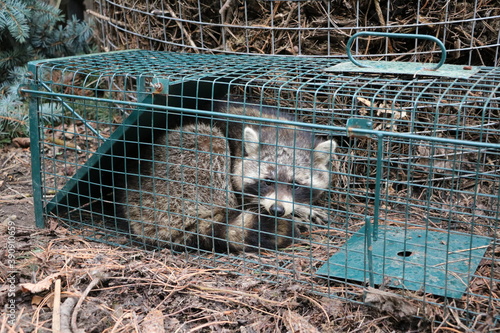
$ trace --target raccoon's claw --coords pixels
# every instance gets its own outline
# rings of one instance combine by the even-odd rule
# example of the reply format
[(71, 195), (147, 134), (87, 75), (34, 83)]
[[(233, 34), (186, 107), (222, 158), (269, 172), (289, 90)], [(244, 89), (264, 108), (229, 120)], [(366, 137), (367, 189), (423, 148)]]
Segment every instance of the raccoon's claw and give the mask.
[(323, 225), (327, 223), (329, 220), (329, 216), (324, 210), (316, 209), (308, 207), (298, 207), (294, 212), (296, 216), (300, 218), (300, 220), (307, 223), (311, 222), (315, 224), (319, 224)]
[(322, 210), (312, 210), (311, 213), (311, 221), (316, 224), (326, 224), (329, 220), (329, 215), (325, 212)]

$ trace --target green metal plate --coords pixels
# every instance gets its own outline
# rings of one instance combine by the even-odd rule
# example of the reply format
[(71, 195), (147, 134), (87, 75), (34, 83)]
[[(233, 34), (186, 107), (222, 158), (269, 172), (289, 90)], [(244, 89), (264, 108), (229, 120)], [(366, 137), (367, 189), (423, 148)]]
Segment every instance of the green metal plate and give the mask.
[(325, 69), (326, 72), (343, 72), (363, 73), (401, 75), (401, 74), (414, 76), (418, 75), (423, 76), (432, 76), (452, 78), (461, 78), (466, 79), (477, 73), (480, 69), (480, 67), (456, 65), (449, 65), (445, 64), (436, 70), (431, 70), (434, 64), (428, 64), (404, 62), (384, 61), (362, 61), (361, 63), (368, 67), (360, 67), (350, 62), (343, 62)]
[[(461, 298), (477, 268), (477, 267), (490, 243), (490, 239), (473, 235), (451, 233), (426, 230), (422, 228), (416, 229), (406, 229), (389, 226), (381, 226), (379, 230), (379, 239), (372, 241), (372, 253), (373, 281), (377, 286), (382, 284), (389, 286), (454, 298)], [(336, 279), (358, 281), (363, 283), (369, 281), (370, 273), (368, 255), (369, 251), (366, 251), (365, 227), (363, 227), (348, 240), (346, 244), (317, 271), (318, 275), (325, 276)]]

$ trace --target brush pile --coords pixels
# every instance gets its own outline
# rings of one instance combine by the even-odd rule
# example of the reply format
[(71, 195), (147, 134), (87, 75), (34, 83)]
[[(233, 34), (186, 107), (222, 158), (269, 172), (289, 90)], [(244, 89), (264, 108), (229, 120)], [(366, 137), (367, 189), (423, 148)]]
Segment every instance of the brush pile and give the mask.
[[(462, 64), (495, 65), (500, 27), (500, 7), (495, 0), (462, 1), (458, 0), (444, 1), (403, 0), (391, 1), (344, 0), (332, 1), (289, 1), (229, 0), (222, 2), (195, 0), (176, 1), (170, 0), (152, 0), (146, 1), (120, 0), (113, 1), (99, 0), (100, 13), (88, 11), (100, 21), (104, 39), (102, 43), (110, 50), (128, 48), (215, 53), (220, 52), (262, 54), (328, 56), (345, 56), (345, 45), (348, 38), (358, 31), (380, 31), (396, 33), (416, 33), (434, 36), (443, 41), (449, 53), (448, 62)], [(358, 53), (376, 55), (396, 54), (389, 59), (435, 62), (440, 58), (439, 48), (433, 42), (407, 39), (389, 39), (372, 37), (360, 40)]]

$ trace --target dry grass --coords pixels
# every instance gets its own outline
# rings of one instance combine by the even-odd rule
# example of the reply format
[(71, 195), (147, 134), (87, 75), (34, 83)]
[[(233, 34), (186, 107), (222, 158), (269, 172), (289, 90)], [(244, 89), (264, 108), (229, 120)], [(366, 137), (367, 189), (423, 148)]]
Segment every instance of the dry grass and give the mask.
[[(53, 223), (48, 230), (34, 232), (29, 229), (19, 228), (15, 237), (37, 245), (34, 249), (20, 248), (17, 266), (19, 283), (16, 293), (17, 314), (15, 331), (57, 332), (53, 323), (72, 330), (83, 329), (87, 332), (312, 332), (459, 332), (467, 329), (460, 319), (464, 315), (453, 307), (460, 307), (460, 301), (453, 301), (450, 308), (444, 311), (444, 300), (430, 297), (425, 305), (413, 299), (409, 294), (402, 296), (389, 292), (360, 287), (330, 286), (328, 291), (341, 297), (354, 293), (359, 295), (352, 303), (340, 299), (323, 297), (301, 284), (282, 276), (275, 276), (275, 283), (263, 282), (257, 274), (235, 274), (234, 269), (226, 269), (223, 264), (216, 268), (201, 268), (192, 262), (194, 258), (171, 254), (167, 251), (151, 253), (137, 250), (112, 247), (84, 240)], [(486, 314), (469, 328), (479, 332), (486, 332), (491, 319)], [(468, 304), (478, 309), (481, 299), (469, 299)], [(4, 317), (2, 332), (10, 329)], [(363, 292), (368, 305), (360, 305)], [(238, 258), (227, 257), (228, 262)], [(246, 263), (248, 271), (253, 268)], [(325, 286), (316, 291), (327, 290)]]
[[(102, 43), (112, 49), (136, 48), (173, 51), (251, 53), (255, 54), (308, 55), (344, 55), (347, 38), (358, 31), (369, 29), (399, 33), (416, 33), (430, 35), (445, 41), (446, 47), (450, 51), (448, 60), (457, 63), (468, 63), (470, 56), (474, 64), (493, 65), (500, 24), (494, 17), (500, 14), (499, 2), (492, 0), (479, 0), (475, 8), (471, 2), (454, 0), (445, 2), (431, 1), (355, 1), (351, 0), (330, 2), (316, 1), (301, 2), (247, 1), (205, 2), (197, 0), (178, 1), (154, 0), (143, 2), (128, 0), (119, 0), (114, 2), (100, 1), (102, 14), (90, 11), (101, 23), (104, 39)], [(360, 41), (360, 52), (368, 54), (399, 54), (396, 60), (415, 60), (423, 62), (436, 62), (440, 56), (437, 47), (433, 42), (421, 41), (415, 46), (415, 41), (401, 39), (388, 41), (384, 38), (371, 37)]]

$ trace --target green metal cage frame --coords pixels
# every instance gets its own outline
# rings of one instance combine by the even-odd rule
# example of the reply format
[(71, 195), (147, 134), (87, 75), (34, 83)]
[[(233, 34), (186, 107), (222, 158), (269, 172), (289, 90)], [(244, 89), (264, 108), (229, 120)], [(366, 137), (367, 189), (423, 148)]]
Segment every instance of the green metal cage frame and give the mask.
[[(489, 287), (500, 286), (500, 278), (494, 268), (500, 266), (498, 254), (500, 210), (500, 175), (494, 171), (495, 162), (500, 162), (500, 143), (495, 141), (500, 132), (496, 127), (495, 108), (500, 104), (500, 68), (475, 68), (468, 78), (437, 76), (396, 74), (332, 71), (332, 66), (345, 62), (341, 59), (311, 58), (285, 58), (260, 56), (183, 54), (133, 50), (33, 62), (28, 67), (34, 76), (31, 85), (24, 90), (30, 95), (30, 128), (36, 225), (43, 228), (46, 218), (59, 211), (86, 205), (113, 186), (112, 174), (115, 166), (130, 158), (135, 159), (134, 143), (151, 141), (149, 128), (166, 125), (172, 116), (199, 118), (230, 117), (242, 122), (256, 119), (243, 115), (229, 115), (201, 107), (201, 101), (210, 105), (212, 100), (227, 101), (226, 96), (253, 97), (263, 104), (271, 102), (305, 116), (309, 122), (298, 118), (294, 121), (259, 119), (277, 126), (300, 126), (325, 134), (340, 137), (347, 142), (340, 153), (347, 169), (362, 163), (372, 189), (352, 187), (348, 178), (343, 189), (339, 186), (332, 189), (330, 195), (344, 191), (348, 193), (343, 206), (356, 208), (353, 202), (365, 195), (365, 214), (361, 203), (358, 211), (350, 212), (338, 208), (326, 207), (340, 219), (357, 221), (366, 224), (364, 257), (368, 266), (373, 258), (369, 251), (372, 244), (384, 238), (385, 230), (380, 224), (399, 223), (405, 231), (417, 227), (450, 235), (460, 234), (471, 242), (477, 228), (491, 230), (488, 236), (477, 235), (488, 244), (480, 253), (469, 251), (466, 260), (489, 258), (491, 265)], [(50, 188), (58, 191), (49, 202), (44, 192), (49, 186), (43, 176), (49, 173), (42, 161), (59, 162), (43, 154), (45, 125), (39, 120), (43, 100), (61, 104), (70, 111), (69, 120), (79, 119), (102, 143), (84, 164), (74, 164), (78, 169), (62, 188)], [(244, 274), (256, 269), (263, 280), (276, 282), (276, 274), (306, 283), (313, 291), (332, 297), (339, 297), (359, 302), (359, 283), (346, 276), (316, 280), (319, 265), (329, 265), (328, 257), (316, 261), (312, 247), (302, 252), (293, 249), (282, 251), (290, 262), (296, 259), (307, 261), (310, 271), (293, 278), (293, 269), (276, 257), (256, 258), (243, 254), (237, 264), (228, 263), (224, 254), (193, 255), (194, 259), (206, 266), (225, 266), (241, 269)], [(472, 190), (459, 190), (460, 177), (449, 192), (454, 195), (471, 195), (472, 200), (482, 198), (491, 202), (493, 206), (467, 212), (461, 224), (451, 215), (458, 214), (453, 206), (448, 208), (452, 214), (436, 222), (430, 213), (445, 212), (447, 208), (433, 209), (429, 196), (423, 204), (409, 197), (400, 199), (391, 193), (391, 188), (411, 184), (415, 179), (409, 171), (405, 179), (391, 179), (391, 172), (397, 173), (397, 167), (412, 170), (417, 167), (452, 178), (461, 172), (463, 178), (476, 180)], [(125, 109), (130, 113), (108, 138), (103, 137), (74, 110), (74, 102), (86, 108)], [(500, 300), (494, 293), (481, 295), (466, 291), (463, 306), (455, 308), (473, 317), (479, 314), (467, 306), (469, 297), (478, 297), (485, 302), (487, 311), (493, 314)], [(360, 235), (349, 226), (332, 221), (322, 230), (343, 233), (338, 244), (327, 245), (329, 257), (342, 249), (349, 235)], [(397, 166), (392, 166), (391, 144), (426, 150), (428, 157), (403, 152)], [(461, 112), (465, 107), (477, 112), (473, 119), (482, 121), (482, 125), (467, 129), (464, 122), (469, 116)], [(420, 205), (428, 214), (421, 224), (412, 223), (411, 208)], [(402, 221), (390, 217), (390, 204), (406, 207)], [(477, 184), (487, 178), (497, 193), (482, 194)], [(369, 266), (361, 273), (359, 281), (374, 285)], [(348, 289), (344, 296), (336, 294), (330, 283), (340, 283)], [(435, 186), (429, 172), (424, 190), (446, 191)], [(436, 306), (444, 306), (424, 294), (414, 299)], [(447, 160), (448, 156), (464, 156), (469, 154), (482, 160)], [(419, 103), (427, 105), (423, 112), (432, 122), (418, 121), (418, 114), (424, 109)], [(368, 155), (350, 143), (367, 142)], [(356, 177), (354, 173), (340, 170), (333, 173), (341, 177)], [(124, 245), (102, 237), (104, 227), (99, 237), (88, 237), (118, 245)], [(475, 278), (475, 268), (469, 266), (466, 277)], [(480, 170), (488, 163), (493, 163), (492, 171)], [(86, 89), (90, 95), (80, 95), (76, 88)], [(463, 225), (467, 231), (456, 232), (457, 224)], [(450, 110), (443, 115), (440, 110), (457, 109), (455, 116)], [(465, 163), (475, 166), (476, 170), (466, 170)], [(441, 123), (441, 116), (456, 123)], [(474, 219), (485, 220), (491, 224), (475, 223)], [(73, 220), (77, 229), (86, 224)], [(429, 126), (420, 132), (416, 129), (423, 124)], [(451, 132), (453, 137), (439, 136), (445, 132)], [(121, 82), (122, 87), (115, 87), (110, 82)], [(64, 74), (72, 78), (68, 83), (63, 80)], [(408, 264), (405, 258), (399, 258), (403, 265)], [(99, 88), (103, 81), (108, 89)], [(399, 127), (410, 131), (398, 132)], [(425, 177), (418, 180), (425, 185)], [(399, 115), (408, 113), (407, 119)], [(98, 227), (90, 221), (89, 226)]]

